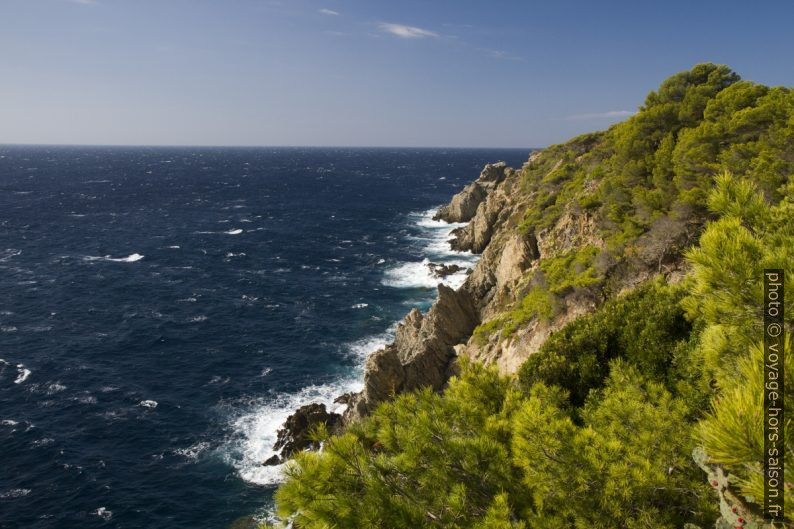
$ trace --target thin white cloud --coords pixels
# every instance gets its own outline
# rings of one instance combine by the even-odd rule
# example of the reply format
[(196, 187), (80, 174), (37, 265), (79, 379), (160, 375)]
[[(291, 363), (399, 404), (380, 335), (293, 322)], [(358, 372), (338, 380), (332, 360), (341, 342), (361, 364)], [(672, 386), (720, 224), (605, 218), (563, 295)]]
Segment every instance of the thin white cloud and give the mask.
[(319, 13), (331, 16), (338, 16), (339, 12), (330, 9), (324, 8), (318, 10)]
[(618, 110), (614, 111), (610, 111), (597, 113), (590, 113), (578, 114), (565, 117), (566, 120), (579, 120), (602, 119), (615, 118), (628, 117), (633, 115), (637, 112), (625, 110)]
[(379, 26), (380, 30), (395, 36), (408, 39), (433, 38), (439, 38), (439, 35), (435, 32), (417, 27), (390, 23), (381, 23)]
[(91, 5), (98, 4), (98, 0), (68, 0), (72, 3), (84, 5)]

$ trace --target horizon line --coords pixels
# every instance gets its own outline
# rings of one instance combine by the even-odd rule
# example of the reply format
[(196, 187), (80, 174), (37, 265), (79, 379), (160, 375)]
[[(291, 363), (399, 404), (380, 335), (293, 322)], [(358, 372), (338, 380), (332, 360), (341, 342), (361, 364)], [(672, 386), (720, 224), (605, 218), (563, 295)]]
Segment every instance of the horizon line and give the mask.
[(31, 142), (13, 143), (0, 142), (0, 147), (112, 147), (135, 148), (273, 148), (296, 149), (302, 148), (315, 149), (454, 149), (465, 150), (470, 149), (515, 150), (523, 150), (534, 151), (546, 148), (547, 147), (516, 147), (512, 146), (504, 147), (472, 146), (429, 146), (407, 145), (286, 145), (244, 144), (142, 144), (110, 143), (105, 144), (97, 143), (35, 143)]

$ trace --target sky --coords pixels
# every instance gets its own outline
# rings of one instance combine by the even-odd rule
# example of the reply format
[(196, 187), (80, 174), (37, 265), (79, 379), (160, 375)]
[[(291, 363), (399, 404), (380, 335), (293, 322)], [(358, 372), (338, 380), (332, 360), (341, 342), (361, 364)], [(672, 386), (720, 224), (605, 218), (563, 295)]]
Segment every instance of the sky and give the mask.
[(600, 130), (629, 116), (666, 77), (704, 61), (726, 64), (746, 79), (770, 85), (794, 86), (794, 2), (770, 0), (753, 4), (743, 1), (497, 0), (0, 0), (0, 143), (136, 145), (392, 146), (453, 147), (545, 147), (586, 131)]

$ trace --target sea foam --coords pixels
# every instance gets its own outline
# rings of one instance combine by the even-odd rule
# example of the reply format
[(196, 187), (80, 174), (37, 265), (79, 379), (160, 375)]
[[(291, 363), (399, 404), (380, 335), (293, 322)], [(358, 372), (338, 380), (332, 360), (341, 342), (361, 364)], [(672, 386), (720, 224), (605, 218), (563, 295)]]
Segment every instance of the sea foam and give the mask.
[(356, 366), (349, 375), (331, 383), (307, 386), (294, 393), (281, 393), (269, 398), (258, 399), (255, 403), (240, 411), (231, 420), (232, 436), (221, 449), (224, 459), (236, 468), (241, 478), (248, 482), (260, 485), (275, 485), (283, 481), (283, 465), (263, 466), (263, 462), (277, 453), (272, 449), (277, 439), (277, 433), (289, 416), (302, 406), (311, 403), (323, 403), (330, 412), (342, 413), (347, 405), (333, 402), (336, 397), (349, 392), (360, 392), (363, 388), (363, 364), (369, 354), (389, 343), (393, 338), (395, 324), (383, 334), (375, 335), (346, 345), (346, 353), (356, 360)]

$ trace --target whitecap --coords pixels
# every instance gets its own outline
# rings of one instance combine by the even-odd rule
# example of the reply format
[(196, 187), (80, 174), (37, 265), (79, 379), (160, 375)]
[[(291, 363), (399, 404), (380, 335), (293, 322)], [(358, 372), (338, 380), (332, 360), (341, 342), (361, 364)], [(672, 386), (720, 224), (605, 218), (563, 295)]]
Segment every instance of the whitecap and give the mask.
[(144, 258), (144, 255), (138, 254), (139, 253), (135, 253), (123, 258), (108, 258), (108, 260), (116, 262), (136, 262)]
[(198, 315), (200, 316), (191, 317), (189, 321), (194, 323), (206, 321), (208, 318), (207, 316), (203, 315)]
[(92, 262), (97, 261), (120, 262), (125, 262), (130, 263), (139, 261), (144, 258), (144, 255), (134, 253), (128, 256), (119, 258), (115, 258), (109, 255), (101, 256), (87, 256), (83, 257), (84, 261)]
[(236, 229), (232, 229), (225, 232), (224, 233), (228, 235), (238, 235), (244, 232), (243, 231), (243, 230), (238, 228)]
[(356, 309), (360, 309), (368, 307), (368, 304), (366, 303), (357, 303), (351, 306), (353, 307), (350, 308)]
[(178, 249), (182, 248), (178, 245), (171, 245), (166, 247), (169, 249)]
[(204, 452), (205, 453), (210, 447), (210, 444), (207, 442), (199, 442), (186, 448), (182, 448), (174, 450), (174, 454), (181, 456), (192, 462), (196, 462)]
[(25, 368), (22, 364), (17, 364), (18, 371), (18, 375), (14, 382), (16, 384), (20, 384), (25, 382), (29, 377), (32, 373), (30, 369)]
[(7, 332), (5, 333), (15, 332), (17, 331), (17, 327), (13, 326), (0, 326), (0, 332)]
[(111, 519), (113, 515), (113, 512), (109, 510), (105, 507), (100, 507), (90, 513), (90, 514), (101, 518), (106, 521)]
[(0, 262), (6, 262), (12, 258), (17, 256), (21, 254), (22, 250), (10, 248), (0, 252)]
[(157, 407), (158, 406), (158, 402), (154, 400), (144, 400), (139, 403), (139, 406), (152, 409)]
[(61, 392), (62, 391), (66, 389), (66, 386), (61, 384), (57, 382), (54, 383), (50, 384), (49, 384), (46, 391), (47, 394), (50, 395)]
[(2, 419), (4, 420), (0, 420), (0, 425), (7, 426), (15, 426), (20, 423), (17, 421), (10, 419)]
[(10, 499), (23, 497), (28, 495), (31, 491), (31, 489), (19, 488), (14, 489), (10, 489), (5, 491), (0, 492), (0, 499)]

